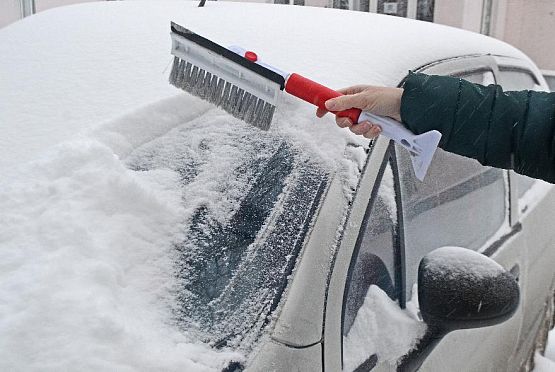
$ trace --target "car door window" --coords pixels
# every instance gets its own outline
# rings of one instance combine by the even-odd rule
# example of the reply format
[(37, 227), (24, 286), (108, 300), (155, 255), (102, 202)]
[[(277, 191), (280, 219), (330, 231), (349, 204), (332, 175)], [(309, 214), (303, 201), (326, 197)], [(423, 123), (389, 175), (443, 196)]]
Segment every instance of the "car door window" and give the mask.
[(409, 155), (404, 149), (399, 148), (399, 168), (401, 184), (401, 194), (403, 209), (403, 220), (405, 239), (405, 257), (407, 268), (407, 292), (416, 281), (417, 269), (420, 259), (431, 250), (444, 246), (458, 246), (478, 250), (502, 226), (507, 216), (505, 182), (502, 170), (484, 167), (476, 161), (446, 152), (440, 149), (437, 150), (424, 182), (419, 181), (414, 175)]
[[(506, 192), (504, 171), (483, 166), (475, 160), (467, 158), (438, 149), (423, 182), (419, 181), (414, 174), (409, 154), (404, 148), (396, 147), (401, 188), (404, 234), (404, 250), (406, 266), (406, 294), (409, 298), (412, 287), (416, 282), (418, 264), (423, 256), (434, 249), (444, 246), (459, 246), (477, 250), (492, 237), (507, 220)], [(469, 78), (476, 80), (475, 72)], [(482, 77), (482, 82), (489, 77)], [(460, 76), (466, 79), (469, 76)]]
[(543, 76), (545, 79), (549, 87), (550, 91), (555, 92), (555, 73), (551, 71), (552, 72), (544, 72)]
[[(369, 203), (362, 223), (350, 266), (347, 280), (343, 304), (342, 331), (343, 336), (347, 336), (364, 301), (371, 285), (379, 286), (391, 299), (398, 299), (398, 290), (401, 286), (398, 273), (400, 272), (400, 253), (399, 234), (397, 219), (397, 202), (392, 165), (390, 160), (382, 166), (381, 175), (376, 183), (376, 187)], [(342, 354), (347, 358), (360, 351), (345, 348)], [(371, 355), (366, 355), (367, 360), (377, 360)]]
[(516, 178), (517, 192), (518, 198), (521, 199), (528, 190), (533, 186), (536, 181), (536, 179), (522, 175), (518, 174), (516, 174)]
[(511, 91), (530, 90), (535, 88), (538, 83), (531, 72), (521, 69), (506, 69), (500, 68), (499, 73), (499, 85), (501, 85), (504, 91)]
[(479, 70), (481, 71), (476, 71), (469, 73), (456, 74), (452, 76), (460, 77), (470, 82), (486, 86), (490, 84), (495, 84), (495, 78), (493, 72), (490, 70)]
[(484, 167), (474, 160), (446, 152), (440, 149), (437, 150), (424, 182), (419, 181), (414, 175), (409, 155), (403, 148), (398, 148), (398, 153), (404, 228), (405, 256), (407, 268), (407, 296), (416, 280), (417, 270), (420, 259), (431, 250), (444, 246), (458, 246), (478, 250), (501, 227), (506, 217), (506, 200), (505, 181), (502, 170)]

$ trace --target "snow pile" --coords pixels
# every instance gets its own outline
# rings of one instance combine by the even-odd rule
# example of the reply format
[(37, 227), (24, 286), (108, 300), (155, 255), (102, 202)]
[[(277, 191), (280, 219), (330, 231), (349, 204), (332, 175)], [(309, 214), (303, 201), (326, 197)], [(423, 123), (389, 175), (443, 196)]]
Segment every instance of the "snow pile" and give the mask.
[(397, 223), (397, 209), (396, 194), (394, 184), (394, 178), (392, 169), (390, 164), (388, 163), (384, 171), (381, 182), (379, 191), (379, 196), (384, 202), (388, 210), (391, 221), (396, 225)]
[(81, 131), (93, 128), (104, 121), (112, 119), (146, 104), (176, 95), (177, 91), (167, 84), (167, 74), (164, 70), (170, 61), (169, 50), (169, 3), (154, 2), (148, 6), (140, 2), (121, 5), (116, 2), (102, 2), (61, 7), (41, 12), (14, 23), (0, 30), (0, 148), (2, 152), (0, 159), (0, 169), (32, 159), (52, 145), (71, 138)]
[(461, 277), (472, 276), (478, 278), (491, 276), (495, 277), (506, 270), (494, 260), (484, 259), (484, 255), (472, 250), (459, 247), (442, 247), (433, 251), (426, 256), (426, 263), (427, 267), (432, 267), (434, 272), (447, 272), (452, 273), (453, 277), (457, 277), (459, 272)]
[(542, 355), (538, 352), (536, 352), (534, 359), (534, 368), (532, 372), (551, 372), (555, 371), (555, 362), (554, 360)]
[[(360, 136), (354, 136), (348, 131), (342, 130), (335, 125), (331, 115), (322, 120), (315, 117), (313, 107), (292, 97), (282, 96), (280, 105), (276, 111), (272, 125), (267, 133), (248, 125), (217, 108), (196, 97), (184, 93), (145, 106), (116, 119), (103, 124), (88, 134), (108, 145), (116, 155), (124, 159), (141, 146), (152, 141), (163, 151), (167, 152), (166, 158), (177, 152), (183, 152), (183, 156), (203, 156), (201, 153), (184, 155), (191, 151), (197, 151), (200, 144), (213, 143), (212, 150), (217, 150), (220, 145), (228, 146), (233, 151), (228, 154), (224, 148), (216, 154), (209, 154), (213, 158), (220, 157), (221, 161), (211, 163), (214, 168), (208, 176), (218, 178), (222, 171), (229, 170), (236, 151), (250, 146), (249, 141), (260, 146), (270, 138), (285, 140), (307, 156), (319, 163), (330, 172), (340, 172), (346, 194), (351, 194), (358, 182), (359, 176), (367, 159), (368, 140)], [(206, 184), (216, 183), (215, 179), (199, 181), (199, 189), (206, 188)], [(177, 142), (173, 135), (183, 139)], [(196, 162), (205, 162), (201, 157)], [(167, 135), (171, 130), (176, 133)], [(225, 161), (232, 161), (226, 166)], [(166, 135), (167, 139), (160, 139)]]
[(145, 106), (100, 125), (85, 135), (95, 138), (110, 147), (114, 154), (123, 159), (139, 147), (155, 139), (164, 135), (179, 125), (193, 120), (203, 115), (210, 109), (214, 110), (213, 106), (198, 98), (187, 94), (179, 94), (178, 96), (167, 98)]
[[(226, 113), (217, 109), (212, 109), (190, 120), (184, 121), (164, 135), (156, 138), (135, 149), (124, 160), (130, 168), (139, 170), (152, 169), (174, 169), (179, 173), (182, 205), (185, 221), (199, 208), (207, 207), (218, 222), (224, 224), (237, 208), (240, 201), (252, 185), (252, 174), (259, 162), (271, 157), (284, 139), (273, 132), (264, 132), (231, 117)], [(137, 128), (132, 128), (136, 113), (117, 120), (113, 125), (121, 128), (128, 122), (130, 130), (129, 135), (133, 136)], [(148, 110), (160, 111), (155, 105), (140, 111), (143, 117), (151, 117), (150, 125), (156, 129), (155, 116), (147, 113)], [(104, 137), (104, 133), (114, 133), (105, 126), (106, 132), (97, 132), (98, 137)], [(170, 99), (167, 103), (175, 102), (177, 98)], [(121, 140), (120, 143), (127, 143), (129, 140)], [(144, 136), (145, 130), (139, 133)], [(132, 136), (132, 141), (138, 141)]]
[(329, 172), (338, 171), (343, 182), (345, 195), (350, 196), (356, 188), (362, 170), (368, 157), (365, 150), (368, 149), (369, 140), (361, 136), (355, 136), (350, 131), (342, 129), (336, 126), (332, 115), (328, 114), (323, 120), (315, 117), (315, 108), (291, 96), (283, 95), (281, 99), (281, 103), (276, 112), (275, 118), (270, 131), (284, 137), (291, 143), (328, 168)]
[[(373, 284), (369, 289), (363, 305), (359, 310), (352, 327), (343, 342), (344, 370), (352, 371), (365, 361), (370, 355), (377, 354), (379, 363), (387, 363), (393, 365), (404, 355), (415, 347), (418, 340), (424, 335), (426, 328), (425, 324), (416, 320), (408, 310), (402, 310), (397, 303), (391, 300), (383, 290)], [(387, 318), (387, 323), (382, 321)]]
[(171, 324), (169, 293), (173, 285), (172, 243), (177, 238), (182, 212), (176, 187), (178, 176), (173, 172), (162, 170), (138, 173), (126, 169), (109, 148), (93, 141), (80, 141), (58, 146), (42, 161), (30, 164), (11, 174), (10, 180), (0, 183), (0, 327), (0, 370), (7, 370), (196, 370), (213, 370), (222, 367), (226, 360), (241, 358), (230, 353), (216, 353), (204, 345), (195, 343)]
[(546, 348), (543, 356), (537, 351), (535, 355), (534, 362), (535, 366), (532, 372), (551, 372), (555, 371), (555, 330), (551, 330), (549, 333)]

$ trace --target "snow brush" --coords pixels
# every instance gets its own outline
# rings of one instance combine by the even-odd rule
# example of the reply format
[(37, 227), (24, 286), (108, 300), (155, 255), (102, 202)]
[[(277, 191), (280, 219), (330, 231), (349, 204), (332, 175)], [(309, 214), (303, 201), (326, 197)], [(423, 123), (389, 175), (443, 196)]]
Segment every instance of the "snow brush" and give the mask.
[[(226, 48), (215, 43), (177, 24), (172, 22), (171, 29), (173, 64), (169, 79), (172, 85), (212, 103), (245, 122), (263, 130), (269, 129), (282, 90), (325, 110), (325, 102), (342, 94), (295, 73), (288, 73), (259, 60), (257, 54), (237, 46)], [(342, 111), (333, 113), (341, 117), (347, 117), (354, 123), (369, 121), (380, 126), (383, 134), (405, 148), (410, 152), (413, 168), (417, 178), (423, 181), (441, 137), (440, 133), (434, 130), (418, 135), (413, 134), (400, 123), (392, 119), (372, 114), (355, 108)]]

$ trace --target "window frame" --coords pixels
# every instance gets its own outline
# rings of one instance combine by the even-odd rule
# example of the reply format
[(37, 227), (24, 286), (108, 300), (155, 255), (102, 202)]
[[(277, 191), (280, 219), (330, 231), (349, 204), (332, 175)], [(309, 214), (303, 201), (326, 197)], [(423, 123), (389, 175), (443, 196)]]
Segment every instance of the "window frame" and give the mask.
[[(503, 79), (500, 79), (503, 72), (515, 72), (524, 74), (529, 76), (533, 81), (535, 86), (541, 86), (539, 81), (538, 79), (532, 71), (526, 68), (521, 66), (501, 65), (498, 68), (498, 73), (499, 75), (497, 81), (499, 82)], [(523, 88), (521, 89), (525, 89), (527, 88)], [(506, 90), (509, 91), (511, 90)]]
[[(423, 66), (414, 71), (428, 74), (449, 76), (458, 77), (462, 77), (466, 75), (488, 71), (492, 72), (496, 83), (497, 83), (499, 77), (497, 64), (492, 56), (488, 55), (469, 55), (442, 60)], [(406, 77), (402, 81), (402, 85), (406, 79)]]
[[(345, 318), (346, 304), (353, 272), (364, 236), (365, 228), (370, 218), (377, 195), (382, 183), (385, 170), (389, 163), (393, 176), (393, 183), (395, 194), (396, 212), (397, 222), (395, 243), (393, 247), (394, 268), (393, 277), (395, 285), (395, 292), (400, 308), (404, 309), (406, 306), (406, 280), (403, 225), (403, 215), (401, 207), (400, 181), (394, 142), (390, 140), (387, 149), (383, 157), (367, 204), (364, 212), (364, 216), (360, 225), (354, 247), (351, 254), (343, 291), (340, 322), (340, 331), (342, 332)], [(340, 344), (341, 348), (340, 353), (342, 366), (344, 353), (343, 342), (343, 336), (341, 333), (340, 338)], [(368, 355), (370, 360), (376, 355)]]
[[(515, 71), (522, 72), (531, 76), (536, 84), (534, 90), (550, 92), (550, 89), (542, 75), (540, 70), (534, 65), (528, 61), (512, 57), (496, 55), (493, 57), (497, 66), (498, 66), (496, 74), (497, 81), (500, 81), (502, 71)], [(510, 217), (510, 225), (516, 229), (521, 229), (520, 222), (521, 218), (528, 210), (527, 205), (524, 205), (519, 195), (520, 193), (518, 189), (518, 179), (519, 175), (515, 172), (511, 170), (508, 173), (508, 177), (511, 190), (510, 191), (511, 206)], [(533, 182), (527, 190), (537, 185), (537, 182)]]
[[(487, 72), (493, 73), (494, 83), (497, 84), (499, 77), (499, 72), (498, 65), (493, 57), (488, 55), (481, 55), (479, 56), (464, 56), (438, 61), (421, 67), (414, 72), (422, 72), (428, 74), (443, 75), (464, 78), (465, 75)], [(503, 170), (503, 176), (505, 183), (505, 191), (504, 195), (506, 202), (504, 213), (505, 220), (507, 221), (508, 225), (504, 222), (494, 234), (490, 235), (485, 244), (477, 251), (488, 256), (492, 255), (502, 246), (503, 242), (522, 229), (519, 225), (514, 225), (513, 211), (516, 204), (514, 197), (515, 189), (512, 185), (509, 171)], [(403, 227), (403, 231), (401, 229), (403, 258), (405, 256), (406, 246), (405, 242), (406, 236), (406, 232), (402, 221)], [(508, 227), (509, 232), (496, 238), (496, 233), (505, 227)], [(403, 285), (406, 297), (408, 285), (406, 273), (405, 275), (405, 281)], [(404, 205), (401, 199), (398, 205), (402, 214), (404, 214)], [(403, 85), (408, 76), (406, 76), (399, 86)], [(395, 179), (400, 181), (400, 175), (396, 174)], [(405, 264), (404, 272), (413, 268), (407, 268)]]
[[(528, 209), (528, 205), (524, 204), (523, 198), (526, 193), (537, 184), (537, 180), (531, 179), (532, 181), (525, 190), (521, 190), (522, 181), (524, 181), (526, 176), (517, 173), (511, 170), (508, 176), (510, 185), (515, 185), (512, 188), (512, 196), (515, 201), (512, 209), (514, 209), (511, 214), (511, 219), (515, 224), (519, 220), (521, 215), (525, 214)], [(538, 76), (529, 68), (524, 65), (524, 63), (517, 64), (510, 64), (510, 62), (504, 61), (499, 63), (499, 84), (501, 84), (501, 76), (505, 71), (521, 73), (529, 76), (535, 85), (531, 88), (522, 87), (521, 89), (532, 89), (540, 87), (545, 90), (538, 78)]]

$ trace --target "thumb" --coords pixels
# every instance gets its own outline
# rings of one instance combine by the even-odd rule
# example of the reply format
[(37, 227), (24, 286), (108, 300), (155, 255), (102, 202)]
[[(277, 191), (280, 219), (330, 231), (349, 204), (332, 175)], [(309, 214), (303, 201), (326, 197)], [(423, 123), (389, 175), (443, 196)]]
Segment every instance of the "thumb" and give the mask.
[(358, 92), (357, 94), (347, 95), (337, 97), (329, 100), (325, 102), (326, 108), (331, 111), (340, 111), (352, 108), (357, 108), (361, 109), (364, 108), (364, 96)]

